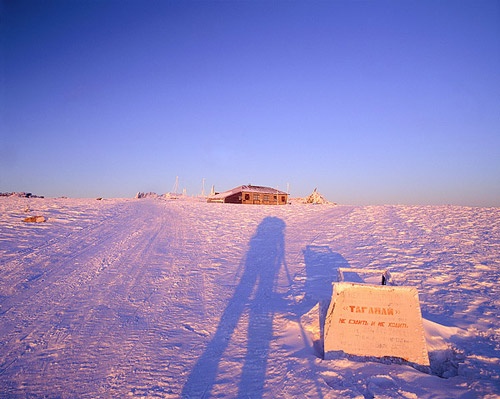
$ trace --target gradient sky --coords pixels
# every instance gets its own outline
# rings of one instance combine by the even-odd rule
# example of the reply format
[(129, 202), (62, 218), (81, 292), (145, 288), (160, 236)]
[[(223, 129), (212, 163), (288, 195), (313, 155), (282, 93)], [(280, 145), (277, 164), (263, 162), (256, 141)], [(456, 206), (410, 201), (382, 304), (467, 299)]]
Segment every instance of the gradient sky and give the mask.
[(20, 1), (1, 1), (0, 41), (0, 191), (29, 191), (39, 195), (81, 197), (132, 197), (139, 191), (171, 192), (178, 175), (180, 192), (184, 187), (189, 195), (201, 194), (203, 178), (206, 190), (224, 191), (244, 183), (290, 189), (291, 196), (306, 196), (316, 188), (330, 200), (344, 204), (442, 204), (500, 206), (500, 2), (496, 0), (342, 1)]

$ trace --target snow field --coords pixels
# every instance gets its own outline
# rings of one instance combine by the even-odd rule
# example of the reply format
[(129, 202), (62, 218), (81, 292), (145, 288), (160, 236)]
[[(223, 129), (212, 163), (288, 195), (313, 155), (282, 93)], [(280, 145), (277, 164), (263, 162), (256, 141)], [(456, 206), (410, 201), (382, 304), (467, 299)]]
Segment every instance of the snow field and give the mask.
[[(127, 199), (38, 199), (0, 198), (0, 334), (0, 398), (42, 397), (81, 398), (103, 397), (334, 398), (491, 398), (500, 396), (499, 296), (500, 208), (381, 206), (360, 207), (324, 205), (250, 206), (205, 203), (197, 200)], [(345, 356), (328, 362), (322, 359), (321, 318), (328, 303), (338, 267), (389, 269), (396, 284), (418, 287), (431, 363), (430, 374), (402, 362)], [(45, 215), (46, 223), (23, 223), (24, 216)]]

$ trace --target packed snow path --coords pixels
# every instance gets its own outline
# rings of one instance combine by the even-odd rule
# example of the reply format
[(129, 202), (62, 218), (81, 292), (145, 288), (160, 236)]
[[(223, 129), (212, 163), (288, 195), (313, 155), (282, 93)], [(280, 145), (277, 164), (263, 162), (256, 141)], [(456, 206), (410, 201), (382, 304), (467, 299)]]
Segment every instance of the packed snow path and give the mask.
[[(174, 200), (95, 200), (0, 198), (2, 217), (0, 221), (0, 398), (47, 397), (51, 398), (140, 397), (204, 398), (215, 397), (286, 398), (387, 397), (401, 398), (496, 397), (500, 396), (499, 299), (500, 209), (492, 208), (379, 206), (365, 207), (300, 205), (259, 207)], [(331, 296), (331, 284), (339, 267), (388, 268), (398, 285), (413, 285), (419, 290), (432, 368), (430, 375), (403, 363), (344, 357), (327, 361), (321, 359), (320, 313)], [(44, 215), (48, 221), (31, 225), (21, 221), (28, 215)]]

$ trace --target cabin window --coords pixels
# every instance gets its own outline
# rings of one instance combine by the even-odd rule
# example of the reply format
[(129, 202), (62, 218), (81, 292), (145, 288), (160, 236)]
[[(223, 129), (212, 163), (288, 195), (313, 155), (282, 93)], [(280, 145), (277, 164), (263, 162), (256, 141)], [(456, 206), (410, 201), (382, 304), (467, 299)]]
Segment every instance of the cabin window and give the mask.
[(269, 202), (269, 195), (264, 195), (263, 198), (264, 203), (265, 202)]
[(285, 196), (281, 196), (281, 202), (283, 202), (284, 204), (285, 200)]
[(254, 194), (253, 196), (253, 200), (256, 201), (260, 201), (260, 195), (258, 194)]
[(245, 194), (245, 199), (246, 201), (250, 200), (250, 196), (247, 192), (247, 194)]

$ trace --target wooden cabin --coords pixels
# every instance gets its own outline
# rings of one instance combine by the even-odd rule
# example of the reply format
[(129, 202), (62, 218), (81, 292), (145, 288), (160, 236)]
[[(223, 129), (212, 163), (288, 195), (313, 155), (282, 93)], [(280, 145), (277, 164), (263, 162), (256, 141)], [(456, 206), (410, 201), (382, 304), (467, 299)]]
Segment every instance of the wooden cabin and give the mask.
[(210, 196), (207, 198), (207, 202), (231, 203), (240, 204), (276, 205), (284, 205), (288, 203), (288, 198), (289, 194), (285, 192), (269, 187), (249, 185), (243, 185), (227, 191)]

